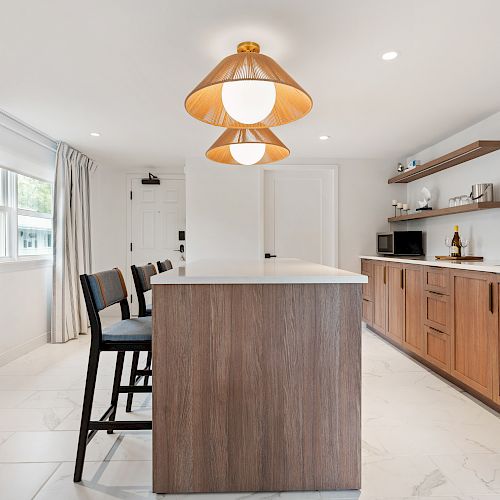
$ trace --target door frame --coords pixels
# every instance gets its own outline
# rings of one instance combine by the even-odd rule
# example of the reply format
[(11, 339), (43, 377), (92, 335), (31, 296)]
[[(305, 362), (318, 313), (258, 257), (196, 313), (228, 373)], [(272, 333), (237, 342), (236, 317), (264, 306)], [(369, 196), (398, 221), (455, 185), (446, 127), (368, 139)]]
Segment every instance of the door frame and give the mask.
[[(126, 232), (127, 236), (126, 245), (126, 258), (127, 268), (125, 272), (125, 280), (128, 292), (135, 295), (135, 289), (130, 269), (131, 265), (131, 257), (130, 244), (132, 236), (132, 200), (129, 193), (132, 191), (132, 182), (135, 180), (139, 180), (148, 177), (149, 172), (129, 172), (126, 176), (126, 194), (127, 198), (126, 211)], [(185, 173), (179, 173), (165, 172), (153, 170), (153, 174), (157, 176), (161, 180), (183, 180), (185, 184)]]
[(330, 251), (331, 262), (330, 266), (338, 267), (339, 254), (338, 241), (339, 214), (338, 191), (338, 165), (334, 164), (324, 165), (318, 165), (308, 164), (294, 165), (281, 164), (277, 165), (271, 165), (263, 167), (261, 171), (260, 188), (261, 197), (260, 204), (261, 233), (260, 238), (260, 253), (263, 257), (265, 249), (264, 246), (265, 239), (264, 235), (265, 227), (265, 184), (265, 172), (269, 171), (274, 172), (308, 172), (331, 171), (332, 184), (331, 185), (332, 198), (330, 206), (332, 210), (332, 243)]

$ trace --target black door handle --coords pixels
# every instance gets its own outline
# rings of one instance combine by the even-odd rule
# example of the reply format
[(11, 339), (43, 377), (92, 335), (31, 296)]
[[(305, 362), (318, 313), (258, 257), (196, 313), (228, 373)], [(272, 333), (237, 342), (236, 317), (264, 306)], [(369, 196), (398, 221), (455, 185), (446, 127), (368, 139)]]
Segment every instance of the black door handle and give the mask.
[(275, 258), (276, 256), (277, 255), (273, 255), (269, 253), (265, 253), (265, 258), (267, 259), (271, 258)]

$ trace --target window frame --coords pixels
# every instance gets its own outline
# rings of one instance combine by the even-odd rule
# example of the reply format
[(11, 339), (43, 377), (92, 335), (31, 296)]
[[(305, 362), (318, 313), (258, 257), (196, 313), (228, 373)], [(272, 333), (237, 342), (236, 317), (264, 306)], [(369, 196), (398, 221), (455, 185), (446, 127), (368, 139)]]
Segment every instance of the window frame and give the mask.
[[(0, 182), (0, 188), (3, 192), (5, 204), (0, 206), (0, 212), (5, 213), (6, 215), (7, 230), (5, 232), (7, 241), (6, 243), (7, 255), (4, 257), (0, 256), (0, 264), (12, 263), (30, 261), (45, 261), (53, 259), (54, 237), (54, 231), (53, 224), (54, 216), (53, 209), (51, 214), (46, 214), (26, 209), (19, 209), (17, 205), (18, 175), (37, 180), (49, 184), (51, 188), (53, 206), (54, 204), (54, 184), (53, 182), (7, 168), (0, 165), (0, 175), (2, 182)], [(37, 218), (50, 219), (52, 222), (52, 251), (43, 254), (23, 255), (19, 255), (18, 234), (18, 215)]]

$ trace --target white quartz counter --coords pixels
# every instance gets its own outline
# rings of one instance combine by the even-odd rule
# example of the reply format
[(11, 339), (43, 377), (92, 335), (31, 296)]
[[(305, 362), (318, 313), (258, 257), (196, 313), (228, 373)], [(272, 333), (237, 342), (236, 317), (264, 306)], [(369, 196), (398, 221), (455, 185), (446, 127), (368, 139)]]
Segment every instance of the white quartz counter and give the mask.
[(285, 284), (312, 283), (367, 283), (367, 277), (362, 275), (327, 266), (295, 259), (273, 258), (253, 261), (207, 260), (185, 263), (184, 267), (179, 267), (152, 277), (150, 282), (154, 285), (167, 284)]
[(435, 260), (435, 257), (406, 258), (375, 256), (360, 256), (361, 259), (387, 261), (408, 264), (416, 264), (439, 267), (488, 272), (496, 273), (500, 273), (500, 261), (466, 261), (460, 262)]

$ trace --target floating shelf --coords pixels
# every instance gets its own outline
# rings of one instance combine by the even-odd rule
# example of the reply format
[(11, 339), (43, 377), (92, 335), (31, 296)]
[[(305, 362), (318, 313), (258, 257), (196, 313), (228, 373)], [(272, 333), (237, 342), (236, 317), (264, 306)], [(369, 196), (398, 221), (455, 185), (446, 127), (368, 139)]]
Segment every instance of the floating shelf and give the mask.
[(388, 218), (388, 222), (395, 222), (404, 221), (449, 215), (462, 213), (473, 212), (497, 208), (500, 208), (500, 202), (481, 202), (479, 203), (475, 203), (453, 207), (432, 210), (420, 211), (416, 213)]
[(408, 183), (421, 178), (431, 175), (435, 173), (487, 154), (500, 149), (500, 141), (482, 140), (478, 141), (428, 162), (413, 169), (402, 173), (389, 179), (387, 183)]

